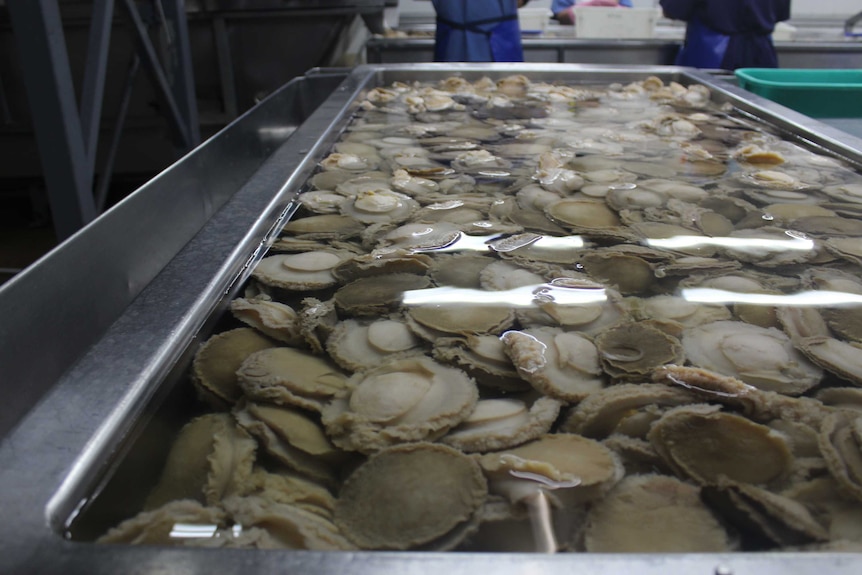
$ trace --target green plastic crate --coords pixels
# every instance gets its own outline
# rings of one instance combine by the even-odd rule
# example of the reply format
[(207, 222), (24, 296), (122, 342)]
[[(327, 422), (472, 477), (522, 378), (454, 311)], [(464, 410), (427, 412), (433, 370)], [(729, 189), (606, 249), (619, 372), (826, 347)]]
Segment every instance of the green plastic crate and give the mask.
[(739, 86), (744, 89), (814, 118), (862, 118), (862, 69), (784, 69), (762, 68), (740, 68), (735, 71)]

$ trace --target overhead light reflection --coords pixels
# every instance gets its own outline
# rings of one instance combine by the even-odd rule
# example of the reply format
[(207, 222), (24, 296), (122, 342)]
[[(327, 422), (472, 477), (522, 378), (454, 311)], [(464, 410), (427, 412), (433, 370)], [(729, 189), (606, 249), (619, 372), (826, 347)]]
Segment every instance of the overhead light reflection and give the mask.
[(175, 523), (172, 528), (170, 534), (171, 538), (189, 539), (194, 538), (213, 538), (219, 526), (212, 524), (197, 524)]
[(712, 246), (730, 248), (741, 250), (758, 250), (775, 251), (794, 250), (805, 251), (814, 249), (814, 241), (810, 239), (797, 237), (788, 234), (788, 240), (782, 239), (748, 238), (691, 236), (681, 235), (668, 238), (645, 239), (646, 245), (652, 247), (670, 249), (679, 249)]
[(700, 303), (720, 303), (724, 304), (737, 303), (768, 306), (809, 307), (833, 307), (862, 305), (862, 295), (844, 292), (838, 292), (822, 290), (815, 290), (789, 294), (742, 293), (708, 288), (690, 288), (682, 290), (681, 295), (686, 301)]
[(434, 253), (447, 252), (474, 251), (485, 252), (489, 251), (488, 241), (489, 242), (500, 237), (503, 234), (497, 234), (485, 236), (474, 236), (461, 233), (459, 237), (453, 242), (444, 247), (429, 249), (417, 249), (412, 251), (419, 252), (436, 252)]
[(514, 307), (533, 307), (540, 303), (554, 303), (560, 305), (580, 305), (604, 302), (608, 299), (604, 288), (577, 288), (548, 284), (539, 284), (499, 291), (488, 291), (466, 288), (444, 287), (406, 291), (403, 295), (403, 304), (410, 306), (435, 304), (456, 305), (504, 305)]
[(584, 248), (584, 242), (581, 236), (575, 236), (566, 236), (562, 237), (548, 236), (543, 236), (532, 245), (544, 249), (563, 249)]
[(261, 139), (267, 141), (284, 141), (296, 131), (297, 126), (266, 126), (258, 128), (258, 133)]
[[(444, 252), (452, 252), (471, 251), (486, 252), (491, 250), (498, 251), (511, 251), (521, 247), (532, 246), (548, 250), (580, 249), (584, 247), (584, 241), (579, 235), (562, 237), (546, 236), (539, 236), (535, 239), (531, 238), (524, 238), (522, 242), (518, 242), (519, 236), (504, 237), (504, 234), (481, 235), (472, 235), (461, 233), (458, 237), (444, 246), (439, 246), (424, 248), (413, 248), (414, 253), (433, 252), (437, 253)], [(426, 231), (412, 233), (413, 237), (434, 232), (434, 228), (429, 226)], [(506, 247), (491, 244), (497, 240), (506, 243)], [(509, 238), (514, 240), (510, 245)]]

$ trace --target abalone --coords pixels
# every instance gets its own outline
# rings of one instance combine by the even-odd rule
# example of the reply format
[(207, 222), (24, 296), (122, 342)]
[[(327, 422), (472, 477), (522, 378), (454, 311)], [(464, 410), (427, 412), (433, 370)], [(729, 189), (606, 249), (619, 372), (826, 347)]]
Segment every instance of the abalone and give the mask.
[(596, 337), (595, 343), (604, 371), (612, 377), (624, 381), (639, 380), (648, 375), (654, 368), (670, 363), (681, 363), (684, 357), (683, 347), (678, 339), (644, 322), (633, 322), (619, 325), (604, 331)]
[[(487, 497), (487, 485), (480, 468), (473, 459), (447, 446), (423, 443), (414, 443), (407, 445), (390, 447), (371, 456), (368, 461), (353, 472), (341, 489), (335, 510), (335, 523), (348, 538), (361, 548), (400, 550), (422, 548), (452, 548), (470, 531), (460, 529), (460, 537), (454, 541), (446, 538), (448, 534), (470, 524)], [(435, 544), (441, 541), (446, 543), (441, 547)]]
[(546, 397), (535, 397), (523, 396), (492, 399), (482, 399), (478, 401), (473, 412), (445, 436), (440, 441), (466, 452), (484, 452), (509, 448), (537, 438), (549, 432), (561, 409), (562, 402)]
[(578, 504), (599, 499), (607, 493), (623, 476), (622, 465), (617, 456), (599, 442), (573, 434), (558, 433), (546, 435), (515, 448), (483, 455), (479, 459), (480, 464), (490, 480), (490, 492), (501, 494), (514, 501), (519, 501), (545, 489), (552, 492), (570, 504)]
[(295, 348), (285, 347), (276, 347), (255, 352), (245, 359), (236, 372), (240, 386), (247, 397), (282, 404), (293, 405), (313, 411), (320, 411), (328, 400), (346, 391), (347, 376), (328, 360)]
[(267, 532), (275, 544), (274, 548), (289, 549), (302, 549), (324, 551), (351, 550), (356, 547), (343, 536), (330, 520), (292, 505), (272, 501), (259, 496), (232, 497), (224, 503), (224, 507), (236, 522), (246, 528), (259, 528)]
[(822, 371), (797, 352), (788, 336), (773, 327), (767, 329), (741, 322), (718, 321), (685, 330), (682, 336), (682, 342), (687, 358), (694, 365), (736, 377), (760, 389), (794, 395), (800, 394), (815, 386), (822, 379)]
[(300, 290), (304, 291), (321, 289), (335, 285), (337, 281), (332, 272), (334, 268), (350, 257), (347, 253), (328, 250), (323, 250), (292, 254), (284, 254), (274, 255), (263, 258), (253, 270), (252, 276), (263, 284), (284, 289)]
[(201, 346), (195, 355), (192, 367), (192, 380), (201, 398), (219, 408), (225, 408), (236, 402), (242, 395), (236, 372), (246, 358), (255, 352), (274, 347), (276, 343), (251, 328), (239, 328), (214, 335)]
[(320, 424), (312, 418), (310, 414), (294, 408), (248, 402), (234, 411), (234, 415), (239, 425), (252, 435), (258, 438), (264, 450), (284, 465), (306, 476), (329, 485), (336, 485), (336, 466), (348, 460), (345, 454), (333, 446), (325, 434)]
[(346, 320), (338, 324), (326, 342), (327, 351), (334, 361), (346, 370), (357, 371), (374, 367), (391, 357), (418, 354), (425, 352), (421, 339), (412, 333), (406, 323), (399, 319), (389, 319), (383, 318), (369, 322), (362, 322), (355, 320)]
[(567, 402), (578, 401), (603, 387), (606, 382), (601, 369), (599, 353), (592, 341), (576, 332), (567, 332), (553, 328), (534, 328), (526, 330), (505, 332), (502, 337), (506, 352), (522, 378), (529, 382), (536, 389), (547, 395)]
[(395, 359), (370, 370), (354, 374), (348, 382), (349, 394), (332, 400), (322, 411), (322, 420), (332, 441), (344, 449), (370, 453), (394, 444), (436, 439), (466, 419), (475, 408), (479, 396), (475, 382), (460, 370), (440, 364), (424, 356)]
[(626, 552), (724, 552), (732, 550), (735, 546), (730, 536), (710, 509), (700, 501), (699, 488), (671, 477), (659, 475), (640, 475), (627, 477), (618, 483), (606, 498), (593, 507), (587, 515), (584, 537), (585, 551), (603, 553)]
[(100, 543), (150, 544), (163, 545), (176, 545), (181, 544), (185, 541), (172, 535), (177, 524), (212, 526), (213, 530), (227, 523), (227, 513), (216, 507), (206, 507), (196, 500), (183, 499), (169, 502), (153, 510), (144, 511), (112, 528), (96, 540)]
[(716, 484), (722, 477), (746, 483), (765, 484), (775, 480), (789, 472), (793, 458), (788, 444), (784, 437), (767, 427), (752, 422), (746, 418), (735, 414), (722, 412), (716, 406), (694, 405), (672, 408), (654, 423), (647, 438), (671, 468), (684, 477), (689, 477), (703, 484)]
[(663, 411), (676, 406), (697, 403), (697, 396), (687, 390), (663, 385), (617, 384), (591, 394), (573, 408), (560, 426), (562, 431), (581, 434), (593, 438), (604, 438), (616, 433), (645, 437), (652, 422), (661, 417)]
[(145, 510), (153, 510), (172, 501), (188, 499), (207, 505), (217, 505), (224, 497), (241, 492), (245, 487), (245, 483), (251, 475), (257, 447), (255, 441), (242, 429), (238, 427), (229, 413), (213, 413), (200, 416), (186, 424), (178, 433), (172, 444), (157, 484), (149, 494), (144, 505)]
[(252, 298), (237, 298), (231, 301), (230, 310), (235, 317), (266, 335), (274, 339), (290, 345), (297, 345), (302, 341), (298, 315), (294, 309), (288, 305), (273, 301), (271, 297), (262, 294)]

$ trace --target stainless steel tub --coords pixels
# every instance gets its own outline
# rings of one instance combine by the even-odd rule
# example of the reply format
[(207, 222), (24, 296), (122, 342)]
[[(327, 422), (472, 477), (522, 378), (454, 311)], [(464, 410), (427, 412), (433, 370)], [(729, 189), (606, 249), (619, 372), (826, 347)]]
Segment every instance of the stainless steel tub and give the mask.
[[(207, 336), (229, 297), (292, 209), (291, 199), (346, 124), (361, 90), (399, 80), (436, 80), (457, 72), (468, 78), (524, 73), (535, 79), (590, 83), (625, 82), (653, 75), (687, 84), (700, 83), (710, 87), (717, 102), (728, 103), (796, 138), (862, 166), (862, 141), (693, 70), (671, 67), (608, 67), (549, 65), (444, 65), (374, 66), (356, 68), (298, 128), (280, 120), (289, 114), (284, 100), (272, 97), (228, 129), (254, 137), (213, 140), (141, 190), (116, 212), (90, 226), (0, 292), (0, 305), (5, 319), (1, 334), (3, 390), (8, 398), (21, 394), (29, 399), (3, 409), (9, 421), (20, 421), (0, 444), (0, 494), (3, 513), (0, 573), (191, 573), (195, 572), (410, 573), (450, 572), (456, 574), (490, 569), (500, 573), (567, 573), (573, 571), (652, 574), (812, 574), (824, 571), (840, 575), (861, 572), (862, 555), (829, 553), (652, 554), (648, 555), (359, 552), (341, 553), (222, 550), (97, 545), (63, 538), (67, 524), (115, 472), (126, 479), (151, 472), (146, 462), (158, 460), (169, 447), (157, 430), (178, 426), (171, 410), (183, 408), (183, 385), (177, 385), (198, 340)], [(134, 494), (124, 494), (121, 481), (114, 480), (105, 514), (135, 505)], [(258, 149), (245, 147), (279, 131), (293, 133), (276, 147)]]

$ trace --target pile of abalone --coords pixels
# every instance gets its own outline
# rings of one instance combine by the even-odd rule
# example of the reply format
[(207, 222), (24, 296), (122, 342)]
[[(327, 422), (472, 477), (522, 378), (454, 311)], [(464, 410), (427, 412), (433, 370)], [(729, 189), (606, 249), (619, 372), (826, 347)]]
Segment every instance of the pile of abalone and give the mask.
[[(704, 552), (774, 550), (860, 550), (862, 539), (862, 176), (840, 160), (810, 150), (710, 100), (709, 90), (650, 78), (626, 85), (566, 86), (511, 76), (498, 80), (451, 77), (437, 83), (396, 84), (368, 91), (338, 143), (298, 195), (299, 209), (253, 272), (242, 296), (230, 303), (235, 326), (207, 339), (195, 356), (191, 378), (209, 412), (187, 423), (175, 440), (160, 478), (140, 514), (107, 531), (99, 541), (185, 545), (329, 550), (374, 549), (630, 552)], [(177, 526), (205, 526), (202, 537), (176, 536)]]

